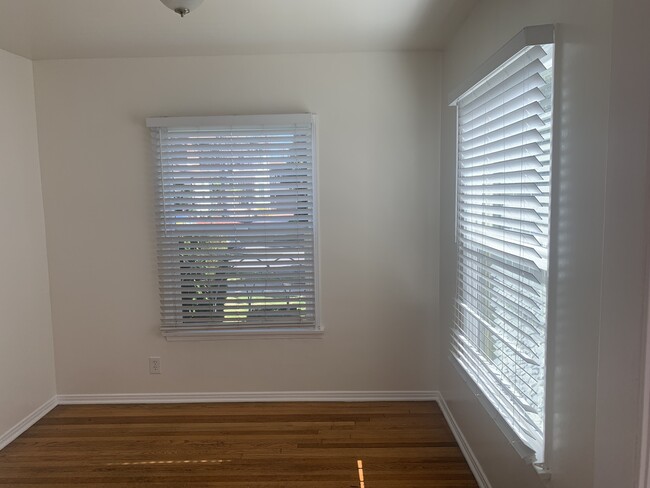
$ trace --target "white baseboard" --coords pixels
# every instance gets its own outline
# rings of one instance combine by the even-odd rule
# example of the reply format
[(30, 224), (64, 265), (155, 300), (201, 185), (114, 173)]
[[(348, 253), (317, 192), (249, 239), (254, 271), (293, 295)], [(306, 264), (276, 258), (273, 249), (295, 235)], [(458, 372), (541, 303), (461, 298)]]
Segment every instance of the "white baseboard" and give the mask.
[(0, 451), (23, 433), (54, 408), (57, 406), (57, 397), (55, 396), (47, 401), (6, 432), (0, 435)]
[(437, 401), (448, 424), (472, 472), (473, 473), (480, 488), (492, 488), (492, 487), (479, 462), (451, 412), (442, 395), (438, 393)]
[(132, 394), (63, 394), (57, 396), (59, 404), (123, 404), (146, 403), (191, 403), (234, 402), (324, 402), (342, 401), (346, 402), (379, 401), (434, 401), (438, 399), (438, 393), (434, 391), (369, 391), (365, 392), (347, 391), (308, 391), (306, 392), (227, 392), (205, 393), (154, 393)]

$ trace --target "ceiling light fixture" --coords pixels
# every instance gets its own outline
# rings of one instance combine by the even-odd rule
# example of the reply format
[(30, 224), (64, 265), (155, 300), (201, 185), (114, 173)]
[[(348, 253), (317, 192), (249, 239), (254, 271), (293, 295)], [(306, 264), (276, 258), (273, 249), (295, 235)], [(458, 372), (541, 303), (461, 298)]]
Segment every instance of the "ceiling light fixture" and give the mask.
[(161, 0), (162, 3), (169, 8), (183, 17), (198, 8), (203, 1), (204, 0)]

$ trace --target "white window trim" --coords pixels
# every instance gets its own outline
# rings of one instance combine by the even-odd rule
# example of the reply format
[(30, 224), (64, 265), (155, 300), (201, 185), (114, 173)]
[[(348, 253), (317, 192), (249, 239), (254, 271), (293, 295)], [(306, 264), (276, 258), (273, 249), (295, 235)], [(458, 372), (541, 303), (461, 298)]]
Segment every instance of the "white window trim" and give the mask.
[(230, 329), (224, 330), (215, 329), (202, 331), (176, 331), (163, 334), (166, 340), (171, 342), (182, 341), (197, 341), (231, 339), (311, 339), (323, 337), (325, 329), (321, 316), (320, 236), (319, 229), (319, 207), (318, 176), (319, 172), (318, 155), (318, 118), (316, 114), (308, 113), (287, 114), (241, 115), (173, 117), (150, 117), (146, 119), (146, 128), (224, 126), (239, 127), (246, 126), (310, 124), (312, 129), (312, 161), (314, 259), (314, 292), (315, 308), (314, 312), (315, 324), (305, 327), (290, 327), (283, 328), (281, 325), (267, 328), (262, 327), (237, 330)]
[(162, 127), (182, 127), (186, 128), (212, 126), (232, 126), (236, 127), (249, 126), (308, 124), (316, 124), (317, 118), (315, 114), (279, 114), (275, 115), (235, 115), (213, 116), (183, 117), (154, 117), (145, 119), (147, 128)]
[[(556, 226), (557, 202), (557, 191), (551, 191), (549, 223), (549, 262), (547, 291), (548, 299), (547, 303), (546, 384), (545, 421), (545, 459), (540, 463), (535, 463), (535, 452), (523, 442), (488, 399), (458, 361), (450, 354), (448, 358), (460, 376), (503, 434), (511, 446), (524, 461), (532, 465), (542, 480), (549, 481), (552, 476), (548, 461), (551, 444), (552, 415), (550, 409), (550, 404), (552, 385), (552, 370), (548, 366), (551, 357), (549, 348), (554, 336), (554, 324), (553, 315), (548, 312), (554, 304), (557, 278), (556, 256), (557, 248)], [(459, 86), (448, 94), (448, 105), (454, 107), (460, 98), (513, 56), (526, 47), (541, 44), (554, 44), (557, 59), (558, 47), (555, 40), (556, 34), (556, 26), (552, 24), (525, 27), (485, 62)], [(558, 124), (554, 123), (552, 128), (551, 149), (554, 169), (551, 173), (551, 188), (558, 188), (556, 181), (559, 173), (558, 142)], [(554, 82), (553, 93), (553, 113), (557, 114), (558, 95), (558, 84)], [(458, 157), (458, 141), (455, 140), (454, 179), (457, 183)], [(458, 199), (455, 194), (454, 218), (455, 226), (457, 225)], [(553, 62), (554, 80), (558, 79), (558, 64)], [(459, 188), (456, 183), (455, 192)]]
[(253, 329), (238, 331), (229, 330), (195, 333), (191, 332), (177, 333), (179, 334), (169, 333), (165, 335), (166, 340), (170, 342), (195, 341), (236, 339), (318, 339), (323, 337), (324, 333), (324, 327), (316, 325), (316, 328), (308, 329), (284, 329), (278, 328), (266, 330), (262, 329)]

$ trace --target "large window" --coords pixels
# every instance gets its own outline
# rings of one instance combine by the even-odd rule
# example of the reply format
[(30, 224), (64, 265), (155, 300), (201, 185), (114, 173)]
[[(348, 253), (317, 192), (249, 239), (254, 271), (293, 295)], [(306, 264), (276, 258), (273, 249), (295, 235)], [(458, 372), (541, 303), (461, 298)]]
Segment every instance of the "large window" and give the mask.
[(457, 219), (457, 293), (454, 344), (454, 356), (499, 418), (530, 452), (528, 457), (541, 461), (543, 455), (545, 415), (545, 366), (547, 327), (547, 298), (551, 155), (553, 44), (537, 44), (525, 46), (455, 100), (458, 112)]
[(162, 323), (162, 332), (167, 336), (212, 334), (222, 332), (287, 332), (317, 330), (317, 252), (315, 226), (314, 118), (310, 115), (293, 115), (168, 118), (148, 119), (157, 166), (158, 208), (158, 254)]

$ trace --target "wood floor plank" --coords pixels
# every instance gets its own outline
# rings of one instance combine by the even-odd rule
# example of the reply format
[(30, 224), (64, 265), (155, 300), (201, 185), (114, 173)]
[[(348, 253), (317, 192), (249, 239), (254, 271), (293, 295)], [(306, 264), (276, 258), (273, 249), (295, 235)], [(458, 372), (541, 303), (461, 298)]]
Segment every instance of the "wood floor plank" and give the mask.
[(57, 407), (0, 453), (0, 487), (33, 488), (79, 486), (91, 488), (155, 487), (286, 488), (360, 488), (363, 477), (363, 488), (429, 487), (440, 488), (474, 488), (478, 487), (436, 403), (426, 402), (308, 403), (258, 403), (131, 405), (85, 405)]

